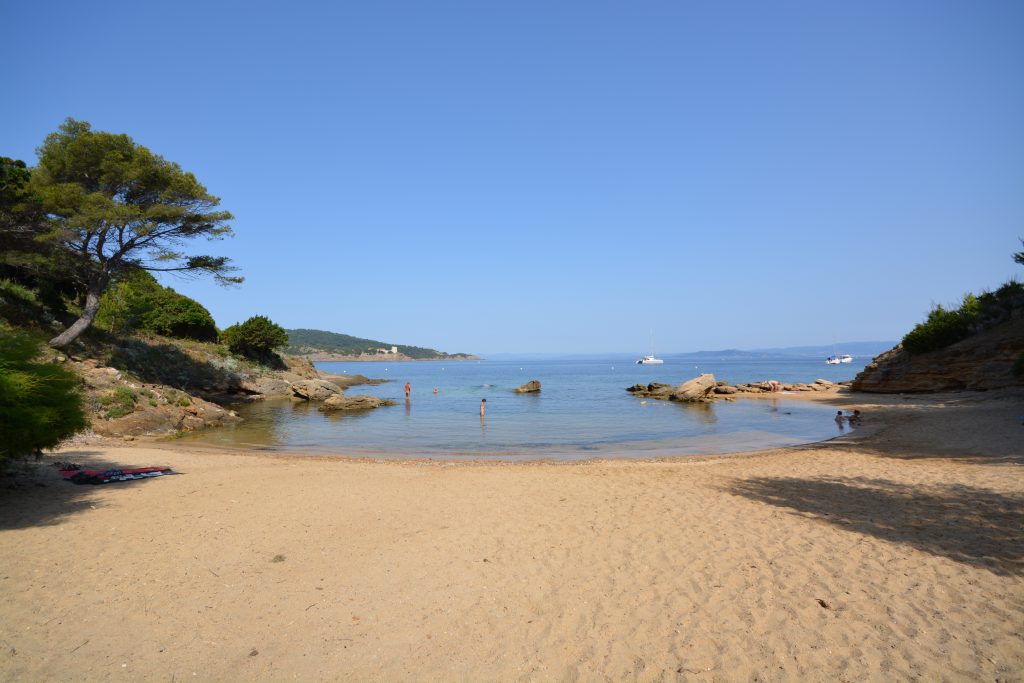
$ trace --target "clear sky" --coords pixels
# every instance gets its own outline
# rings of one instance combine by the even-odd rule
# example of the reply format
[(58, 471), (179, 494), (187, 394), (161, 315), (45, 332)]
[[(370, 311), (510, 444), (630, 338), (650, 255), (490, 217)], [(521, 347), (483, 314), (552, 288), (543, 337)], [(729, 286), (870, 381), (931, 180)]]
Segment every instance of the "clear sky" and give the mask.
[(0, 154), (35, 162), (35, 147), (68, 116), (88, 121), (97, 129), (125, 134), (195, 174), (234, 216), (235, 239), (200, 246), (199, 252), (231, 255), (248, 280), (239, 288), (222, 289), (208, 281), (163, 280), (206, 305), (222, 327), (261, 313), (286, 327), (309, 327), (456, 352), (647, 352), (652, 332), (659, 353), (899, 339), (937, 303), (956, 303), (965, 292), (993, 289), (1023, 270), (1011, 260), (1024, 231), (1024, 1), (709, 2), (97, 2), (0, 0), (6, 50), (0, 90)]

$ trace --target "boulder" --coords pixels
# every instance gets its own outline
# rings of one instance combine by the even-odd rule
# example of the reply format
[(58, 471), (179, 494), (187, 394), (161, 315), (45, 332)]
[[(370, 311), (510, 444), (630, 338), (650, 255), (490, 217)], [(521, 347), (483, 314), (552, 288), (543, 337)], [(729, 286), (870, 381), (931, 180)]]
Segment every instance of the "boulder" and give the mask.
[(257, 396), (288, 396), (293, 395), (292, 384), (286, 380), (273, 377), (260, 377), (250, 380), (243, 380), (239, 382), (238, 388), (245, 393)]
[(716, 382), (714, 374), (703, 374), (678, 386), (668, 398), (673, 401), (687, 402), (704, 401), (709, 400), (716, 386)]
[(342, 394), (336, 394), (329, 397), (321, 403), (318, 409), (325, 412), (336, 411), (343, 411), (366, 410), (389, 405), (397, 405), (394, 401), (386, 400), (371, 396), (365, 395), (346, 396)]
[(298, 398), (309, 401), (323, 401), (332, 396), (341, 394), (342, 390), (335, 384), (326, 380), (314, 379), (306, 379), (292, 384), (291, 387), (292, 394)]
[(513, 390), (516, 393), (528, 393), (539, 392), (541, 389), (541, 383), (537, 380), (531, 380), (523, 385)]
[(718, 384), (714, 389), (714, 394), (720, 394), (724, 395), (735, 394), (739, 391), (736, 387), (728, 385)]

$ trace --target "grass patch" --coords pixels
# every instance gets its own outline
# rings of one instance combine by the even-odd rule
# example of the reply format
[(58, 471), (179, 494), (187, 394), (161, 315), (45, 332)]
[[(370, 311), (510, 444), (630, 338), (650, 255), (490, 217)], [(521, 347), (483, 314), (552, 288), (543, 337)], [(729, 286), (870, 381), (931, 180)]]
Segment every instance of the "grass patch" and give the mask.
[(134, 412), (137, 396), (135, 392), (125, 387), (118, 387), (99, 398), (99, 403), (106, 408), (105, 417), (109, 419), (115, 419), (125, 416)]
[(285, 561), (285, 556), (281, 554), (276, 554), (271, 560), (272, 563), (279, 563)]

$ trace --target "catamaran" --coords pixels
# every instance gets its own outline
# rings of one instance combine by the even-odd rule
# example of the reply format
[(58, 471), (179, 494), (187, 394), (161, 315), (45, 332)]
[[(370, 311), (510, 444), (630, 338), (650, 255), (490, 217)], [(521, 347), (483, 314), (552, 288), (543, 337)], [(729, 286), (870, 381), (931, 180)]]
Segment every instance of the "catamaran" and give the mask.
[(636, 361), (636, 364), (646, 365), (653, 364), (662, 364), (665, 362), (661, 359), (659, 359), (654, 356), (653, 331), (651, 337), (651, 354), (647, 355)]

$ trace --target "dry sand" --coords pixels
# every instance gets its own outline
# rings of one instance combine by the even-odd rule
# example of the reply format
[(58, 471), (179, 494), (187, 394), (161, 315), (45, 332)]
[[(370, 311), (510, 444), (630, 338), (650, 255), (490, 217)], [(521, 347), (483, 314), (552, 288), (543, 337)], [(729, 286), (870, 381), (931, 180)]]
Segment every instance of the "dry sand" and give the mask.
[(1024, 402), (1019, 394), (830, 398), (867, 411), (866, 428), (828, 443), (752, 454), (668, 461), (565, 464), (394, 463), (206, 452), (177, 444), (75, 447), (48, 458), (103, 466), (170, 464), (181, 475), (96, 487), (68, 485), (50, 468), (0, 484), (0, 666), (2, 680), (530, 680), (1022, 680), (1024, 676), (1024, 531)]

